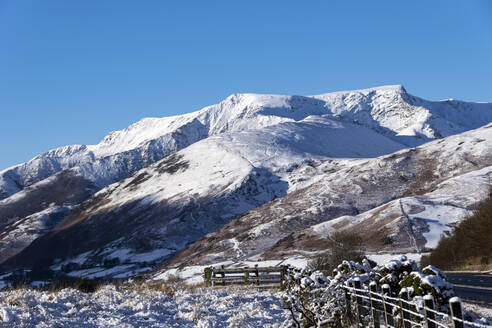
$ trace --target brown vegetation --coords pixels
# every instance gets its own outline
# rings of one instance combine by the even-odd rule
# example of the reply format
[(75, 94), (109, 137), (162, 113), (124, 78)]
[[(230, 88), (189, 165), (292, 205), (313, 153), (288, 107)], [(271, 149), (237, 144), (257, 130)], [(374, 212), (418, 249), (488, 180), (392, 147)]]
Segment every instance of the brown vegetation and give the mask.
[(84, 293), (93, 293), (100, 289), (105, 283), (101, 280), (97, 279), (78, 278), (76, 279), (56, 280), (40, 289), (45, 290), (52, 292), (56, 292), (66, 288), (70, 288), (78, 290)]
[(423, 257), (420, 265), (424, 266), (431, 264), (446, 270), (461, 269), (472, 266), (484, 269), (490, 267), (492, 260), (492, 189), (490, 189), (488, 198), (477, 207), (471, 216), (467, 218), (458, 225), (451, 236), (443, 238), (429, 256)]
[(360, 250), (362, 249), (363, 239), (357, 234), (344, 231), (337, 231), (330, 236), (328, 252), (311, 260), (308, 265), (310, 269), (323, 271), (324, 272), (330, 272), (345, 260), (360, 262), (364, 257), (364, 253)]

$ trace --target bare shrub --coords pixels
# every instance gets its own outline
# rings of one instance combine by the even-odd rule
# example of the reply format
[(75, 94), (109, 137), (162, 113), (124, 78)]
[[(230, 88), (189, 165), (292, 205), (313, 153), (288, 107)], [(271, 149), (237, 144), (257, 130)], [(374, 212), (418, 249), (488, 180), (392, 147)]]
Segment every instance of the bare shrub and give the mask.
[(325, 253), (316, 257), (307, 264), (310, 269), (326, 272), (330, 272), (345, 260), (359, 262), (364, 259), (364, 254), (362, 250), (363, 240), (359, 234), (343, 231), (337, 231), (330, 236), (329, 245), (329, 250)]

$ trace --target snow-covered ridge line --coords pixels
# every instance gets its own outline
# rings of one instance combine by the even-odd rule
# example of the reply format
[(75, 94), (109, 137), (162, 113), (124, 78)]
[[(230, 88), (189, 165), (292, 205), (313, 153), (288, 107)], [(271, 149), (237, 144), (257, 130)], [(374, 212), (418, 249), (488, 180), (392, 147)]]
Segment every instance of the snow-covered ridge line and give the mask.
[(403, 85), (399, 84), (394, 84), (396, 85), (387, 85), (375, 87), (366, 88), (360, 89), (346, 90), (336, 91), (320, 94), (315, 95), (311, 95), (311, 97), (319, 97), (323, 95), (337, 95), (351, 93), (366, 93), (378, 91), (404, 92), (406, 92), (406, 91)]
[[(433, 102), (410, 96), (400, 84), (352, 91), (342, 91), (306, 97), (302, 96), (247, 94), (233, 94), (219, 103), (188, 114), (159, 118), (145, 118), (123, 130), (109, 133), (98, 145), (77, 145), (61, 147), (42, 154), (28, 162), (0, 171), (0, 198), (5, 198), (27, 186), (46, 178), (62, 170), (76, 166), (85, 166), (82, 174), (101, 187), (119, 180), (138, 170), (203, 138), (229, 131), (242, 131), (262, 128), (284, 122), (300, 121), (310, 115), (324, 115), (350, 122), (355, 122), (397, 139), (407, 145), (415, 146), (428, 140), (462, 132), (469, 129), (478, 127), (492, 121), (492, 104), (478, 104), (453, 101)], [(116, 162), (130, 158), (133, 163), (131, 167), (118, 174), (113, 171), (121, 171)], [(472, 112), (475, 119), (469, 119)]]

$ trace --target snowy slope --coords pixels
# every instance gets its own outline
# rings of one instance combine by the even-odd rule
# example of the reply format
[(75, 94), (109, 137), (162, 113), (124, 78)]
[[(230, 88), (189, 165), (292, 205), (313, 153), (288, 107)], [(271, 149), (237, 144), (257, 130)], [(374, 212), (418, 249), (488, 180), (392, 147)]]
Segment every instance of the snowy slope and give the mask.
[(376, 88), (325, 94), (311, 97), (272, 95), (244, 94), (231, 95), (218, 104), (209, 106), (190, 114), (161, 118), (146, 118), (121, 131), (112, 132), (98, 144), (92, 146), (78, 145), (62, 147), (38, 156), (29, 162), (0, 171), (0, 197), (5, 198), (27, 186), (46, 178), (62, 170), (81, 165), (84, 176), (100, 187), (119, 180), (144, 167), (197, 141), (207, 137), (229, 131), (241, 131), (258, 129), (284, 122), (296, 122), (313, 115), (322, 115), (353, 123), (362, 125), (390, 137), (402, 144), (413, 146), (435, 138), (444, 137), (478, 127), (492, 121), (492, 105), (448, 100), (440, 102), (431, 102), (409, 95), (402, 86), (388, 86)]
[(408, 94), (403, 86), (398, 85), (375, 88), (352, 91), (330, 93), (313, 97), (326, 102), (334, 116), (350, 121), (356, 122), (392, 136), (397, 140), (410, 146), (416, 146), (427, 140), (449, 136), (482, 126), (491, 121), (491, 103), (469, 103), (450, 99), (442, 101), (428, 101)]
[(73, 208), (99, 189), (82, 176), (76, 167), (71, 169), (62, 171), (33, 185), (28, 187), (6, 199), (0, 200), (0, 262), (15, 254), (27, 246), (36, 238), (48, 232), (70, 213)]
[[(151, 252), (153, 261), (161, 260), (241, 214), (296, 189), (300, 184), (307, 183), (319, 174), (316, 170), (308, 172), (299, 168), (311, 167), (313, 161), (327, 156), (346, 157), (368, 157), (401, 149), (401, 145), (364, 127), (322, 118), (309, 117), (295, 124), (287, 122), (259, 130), (223, 133), (198, 142), (136, 173), (129, 178), (103, 189), (81, 205), (51, 233), (37, 241), (18, 258), (31, 259), (38, 257), (30, 253), (43, 252), (58, 257), (75, 256), (88, 252), (97, 252), (102, 262), (107, 258), (114, 258), (123, 251), (134, 255), (133, 262), (148, 262), (148, 256), (141, 254)], [(77, 236), (89, 236), (95, 227), (99, 230), (108, 230), (103, 234), (81, 239)], [(67, 248), (59, 249), (58, 245), (65, 240), (75, 244)], [(92, 256), (86, 253), (84, 263)]]
[[(290, 193), (283, 197), (248, 212), (175, 255), (169, 265), (180, 265), (184, 261), (201, 264), (212, 263), (226, 259), (269, 258), (278, 259), (298, 253), (317, 251), (327, 246), (321, 239), (313, 235), (311, 227), (318, 224), (336, 229), (351, 229), (353, 222), (361, 222), (357, 229), (366, 237), (367, 247), (375, 249), (384, 248), (381, 240), (384, 235), (395, 236), (395, 243), (386, 248), (390, 251), (419, 251), (435, 245), (436, 239), (469, 211), (471, 206), (486, 196), (488, 187), (492, 184), (490, 167), (492, 163), (492, 125), (429, 143), (416, 148), (408, 149), (373, 159), (332, 159), (320, 162), (317, 167), (318, 176), (313, 183)], [(413, 224), (415, 228), (410, 238), (406, 232)], [(341, 223), (337, 221), (322, 223), (337, 218)]]
[[(103, 251), (108, 259), (126, 249), (131, 253), (147, 253), (159, 248), (160, 252), (153, 260), (161, 259), (182, 248), (188, 243), (215, 229), (235, 216), (270, 200), (285, 192), (285, 183), (279, 183), (277, 178), (268, 173), (256, 169), (248, 161), (207, 139), (193, 145), (138, 172), (131, 177), (102, 190), (81, 205), (52, 232), (37, 240), (19, 256), (34, 252), (39, 255), (27, 256), (27, 262), (44, 254), (59, 257), (78, 254), (94, 250)], [(69, 247), (60, 249), (58, 245), (68, 243)]]
[[(463, 218), (472, 213), (474, 205), (487, 197), (488, 191), (492, 186), (492, 165), (480, 170), (473, 171), (444, 181), (435, 187), (433, 191), (417, 196), (399, 198), (360, 214), (353, 216), (342, 216), (332, 220), (323, 222), (300, 231), (295, 232), (290, 236), (293, 252), (315, 252), (324, 251), (324, 247), (328, 242), (330, 235), (337, 231), (346, 231), (358, 233), (363, 239), (366, 252), (388, 253), (403, 252), (422, 253), (434, 248), (442, 237), (450, 234), (452, 230)], [(275, 253), (276, 249), (270, 249), (270, 253)]]

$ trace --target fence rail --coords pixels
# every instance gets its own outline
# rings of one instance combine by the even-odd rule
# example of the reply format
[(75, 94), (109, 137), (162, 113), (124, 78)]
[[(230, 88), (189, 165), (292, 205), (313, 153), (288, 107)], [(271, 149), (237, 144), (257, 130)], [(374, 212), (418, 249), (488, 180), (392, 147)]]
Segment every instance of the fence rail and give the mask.
[(286, 272), (286, 266), (280, 266), (278, 267), (256, 267), (234, 268), (218, 268), (210, 267), (204, 269), (204, 279), (207, 286), (212, 286), (243, 285), (256, 285), (262, 288), (275, 288), (282, 287)]
[[(351, 322), (356, 323), (358, 327), (370, 327), (379, 328), (383, 325), (389, 328), (411, 328), (415, 327), (436, 328), (440, 327), (449, 328), (463, 328), (467, 327), (492, 328), (492, 326), (490, 326), (464, 320), (462, 311), (461, 300), (457, 297), (451, 298), (449, 302), (450, 310), (450, 314), (439, 312), (435, 307), (433, 296), (429, 295), (424, 296), (424, 302), (422, 307), (423, 313), (420, 312), (415, 303), (409, 300), (409, 291), (405, 288), (402, 289), (399, 297), (395, 298), (390, 296), (390, 285), (382, 285), (378, 293), (378, 285), (374, 282), (370, 282), (368, 290), (362, 288), (360, 280), (354, 279), (352, 286), (343, 286), (345, 291), (346, 314)], [(355, 308), (355, 316), (352, 312), (352, 308)]]

